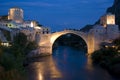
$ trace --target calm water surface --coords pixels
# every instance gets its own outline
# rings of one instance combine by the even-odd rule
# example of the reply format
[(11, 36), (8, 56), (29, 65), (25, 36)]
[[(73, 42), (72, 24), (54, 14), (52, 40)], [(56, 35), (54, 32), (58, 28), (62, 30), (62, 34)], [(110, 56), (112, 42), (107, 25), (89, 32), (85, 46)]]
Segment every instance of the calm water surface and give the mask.
[(109, 74), (106, 70), (104, 70), (97, 66), (93, 66), (91, 63), (91, 60), (84, 54), (87, 54), (83, 51), (78, 50), (73, 48), (64, 46), (62, 46), (58, 47), (58, 48), (54, 50), (53, 55), (51, 56), (40, 58), (35, 59), (32, 63), (31, 62), (27, 68), (29, 73), (29, 80), (118, 80), (116, 79), (115, 79), (110, 75)]

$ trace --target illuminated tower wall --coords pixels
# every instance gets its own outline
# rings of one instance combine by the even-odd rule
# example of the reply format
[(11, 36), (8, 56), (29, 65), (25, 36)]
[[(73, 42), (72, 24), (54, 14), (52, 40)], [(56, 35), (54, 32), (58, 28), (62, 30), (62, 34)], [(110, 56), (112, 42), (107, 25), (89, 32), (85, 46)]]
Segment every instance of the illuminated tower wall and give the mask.
[(109, 13), (104, 15), (103, 15), (100, 20), (100, 24), (101, 24), (105, 27), (108, 25), (115, 25), (115, 15)]
[(12, 20), (16, 22), (17, 23), (22, 23), (23, 21), (23, 10), (20, 8), (10, 8), (9, 12), (8, 13), (8, 20)]

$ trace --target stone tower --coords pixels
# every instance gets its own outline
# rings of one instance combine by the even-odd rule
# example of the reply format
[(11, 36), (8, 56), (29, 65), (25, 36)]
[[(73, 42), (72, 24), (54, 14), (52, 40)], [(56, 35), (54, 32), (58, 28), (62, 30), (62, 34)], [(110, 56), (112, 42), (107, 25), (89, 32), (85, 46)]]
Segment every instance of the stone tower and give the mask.
[(107, 27), (107, 25), (115, 25), (115, 15), (110, 13), (108, 13), (104, 15), (100, 18), (100, 24), (105, 27)]
[(12, 20), (16, 22), (17, 23), (22, 23), (23, 21), (23, 10), (21, 8), (13, 7), (15, 8), (10, 8), (9, 12), (8, 13), (8, 20)]

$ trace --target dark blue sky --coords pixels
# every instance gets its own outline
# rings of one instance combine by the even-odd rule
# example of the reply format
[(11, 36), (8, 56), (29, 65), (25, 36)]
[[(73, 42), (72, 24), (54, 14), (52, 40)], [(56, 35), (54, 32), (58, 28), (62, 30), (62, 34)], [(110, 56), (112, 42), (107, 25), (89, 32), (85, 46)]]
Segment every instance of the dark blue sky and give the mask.
[(0, 0), (0, 15), (6, 15), (8, 12), (9, 8), (17, 6), (17, 7), (21, 7), (24, 11), (24, 16), (25, 20), (37, 20), (39, 23), (49, 27), (51, 27), (52, 31), (56, 31), (65, 29), (66, 28), (74, 28), (79, 29), (86, 25), (87, 24), (92, 24), (100, 18), (105, 12), (107, 8), (108, 7), (112, 6), (113, 2), (113, 0)]

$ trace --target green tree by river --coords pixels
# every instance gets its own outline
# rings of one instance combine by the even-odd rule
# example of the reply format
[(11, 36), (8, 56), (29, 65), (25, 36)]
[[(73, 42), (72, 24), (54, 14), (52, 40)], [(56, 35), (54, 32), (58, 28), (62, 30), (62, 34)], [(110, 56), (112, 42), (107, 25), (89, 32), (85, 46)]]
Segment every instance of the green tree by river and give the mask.
[(22, 33), (17, 34), (14, 38), (14, 41), (12, 42), (12, 46), (7, 47), (0, 45), (0, 64), (1, 68), (0, 72), (1, 70), (0, 75), (0, 80), (26, 80), (27, 76), (26, 78), (27, 74), (26, 76), (25, 66), (24, 68), (23, 64), (26, 58), (27, 53), (28, 53), (32, 50), (36, 48), (37, 46), (35, 42), (31, 42), (27, 40), (27, 36)]

